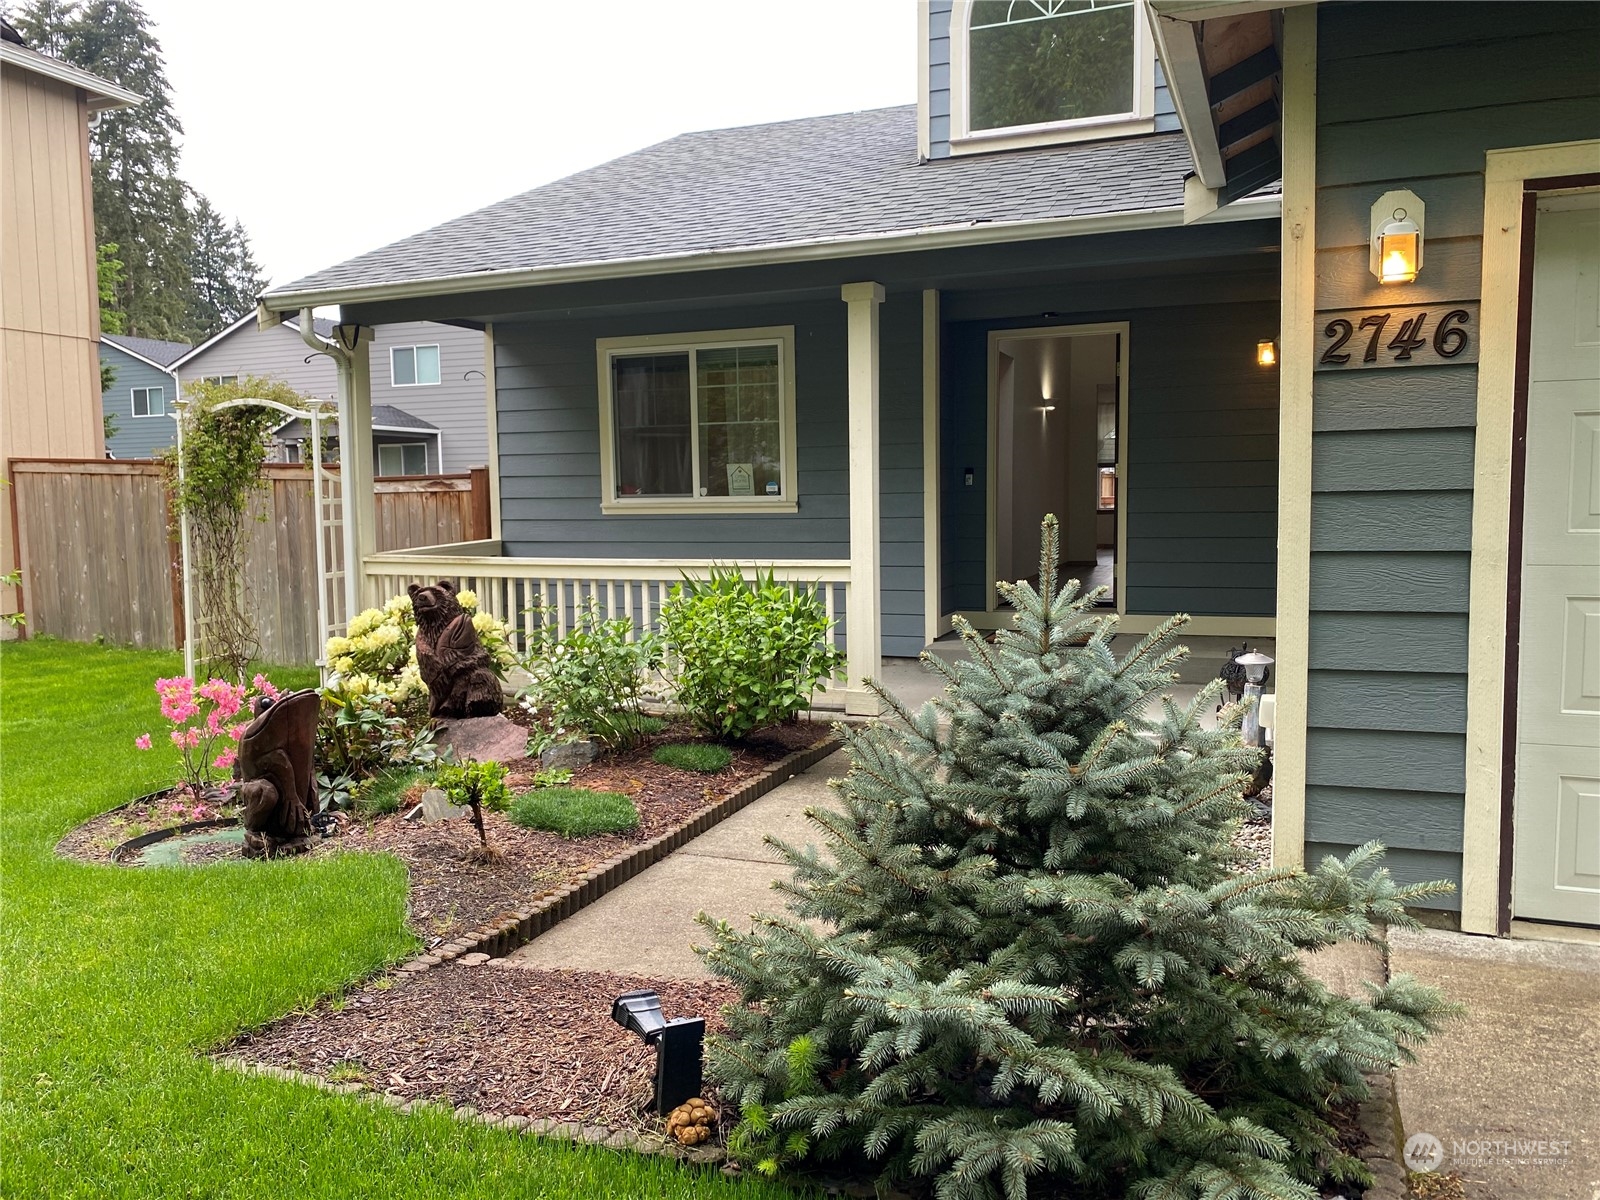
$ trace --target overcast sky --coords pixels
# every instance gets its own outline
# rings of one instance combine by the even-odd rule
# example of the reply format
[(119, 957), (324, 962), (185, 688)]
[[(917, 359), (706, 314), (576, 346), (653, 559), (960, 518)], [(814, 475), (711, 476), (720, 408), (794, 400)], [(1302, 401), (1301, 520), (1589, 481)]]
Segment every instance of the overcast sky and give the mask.
[(330, 0), (314, 5), (239, 5), (207, 0), (143, 0), (163, 47), (183, 133), (183, 174), (228, 217), (243, 220), (265, 273), (278, 285), (521, 191), (683, 132), (908, 103), (915, 99), (915, 0), (471, 0), (426, 4), (400, 0)]

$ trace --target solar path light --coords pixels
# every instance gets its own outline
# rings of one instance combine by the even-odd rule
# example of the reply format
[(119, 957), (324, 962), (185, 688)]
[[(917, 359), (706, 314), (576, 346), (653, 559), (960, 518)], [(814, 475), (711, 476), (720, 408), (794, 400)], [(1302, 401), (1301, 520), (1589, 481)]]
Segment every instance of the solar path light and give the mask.
[(640, 1036), (645, 1043), (656, 1047), (656, 1067), (654, 1075), (654, 1109), (664, 1117), (685, 1101), (700, 1095), (703, 1083), (702, 1046), (706, 1023), (704, 1018), (677, 1018), (669, 1021), (663, 1017), (659, 995), (651, 990), (635, 990), (617, 997), (613, 1002), (612, 1019), (622, 1027)]

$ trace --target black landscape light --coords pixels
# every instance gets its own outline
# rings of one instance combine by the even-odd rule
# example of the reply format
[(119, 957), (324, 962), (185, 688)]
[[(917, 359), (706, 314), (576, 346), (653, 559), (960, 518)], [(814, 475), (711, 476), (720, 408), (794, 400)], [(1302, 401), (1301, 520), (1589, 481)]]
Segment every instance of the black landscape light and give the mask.
[(612, 1019), (622, 1027), (640, 1036), (645, 1043), (656, 1047), (657, 1057), (654, 1079), (654, 1108), (663, 1117), (686, 1101), (700, 1095), (703, 1081), (702, 1046), (706, 1022), (704, 1018), (679, 1018), (668, 1021), (663, 1017), (659, 995), (650, 990), (637, 990), (620, 995), (613, 1001)]

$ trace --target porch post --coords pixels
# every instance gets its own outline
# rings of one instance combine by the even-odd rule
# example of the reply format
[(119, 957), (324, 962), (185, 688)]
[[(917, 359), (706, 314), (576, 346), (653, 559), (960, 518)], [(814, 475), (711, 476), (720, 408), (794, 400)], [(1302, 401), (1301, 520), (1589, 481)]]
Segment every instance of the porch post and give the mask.
[(366, 591), (365, 558), (376, 551), (375, 537), (376, 529), (369, 348), (374, 334), (370, 327), (341, 326), (339, 330), (359, 329), (353, 348), (341, 337), (342, 355), (337, 355), (341, 501), (345, 563), (346, 623), (365, 607)]
[(877, 675), (881, 658), (879, 388), (880, 306), (886, 296), (883, 286), (873, 281), (844, 284), (840, 296), (847, 305), (848, 408), (851, 572), (846, 618), (848, 679), (844, 710), (850, 715), (878, 715), (879, 699), (865, 688), (865, 681)]

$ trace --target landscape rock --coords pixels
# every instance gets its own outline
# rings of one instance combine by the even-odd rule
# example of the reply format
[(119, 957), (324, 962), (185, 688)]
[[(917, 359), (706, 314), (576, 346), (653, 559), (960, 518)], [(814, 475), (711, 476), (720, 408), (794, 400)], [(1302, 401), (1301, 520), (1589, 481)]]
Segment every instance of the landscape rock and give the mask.
[(421, 804), (422, 819), (429, 824), (465, 815), (467, 809), (463, 806), (451, 804), (446, 793), (442, 789), (430, 788), (423, 793)]
[(507, 762), (526, 757), (528, 736), (526, 730), (499, 713), (492, 715), (441, 720), (434, 743), (442, 749), (447, 746), (453, 749), (457, 760)]
[(554, 745), (543, 751), (540, 756), (541, 765), (548, 770), (576, 770), (587, 765), (595, 759), (599, 751), (597, 744), (591, 741), (577, 741)]

